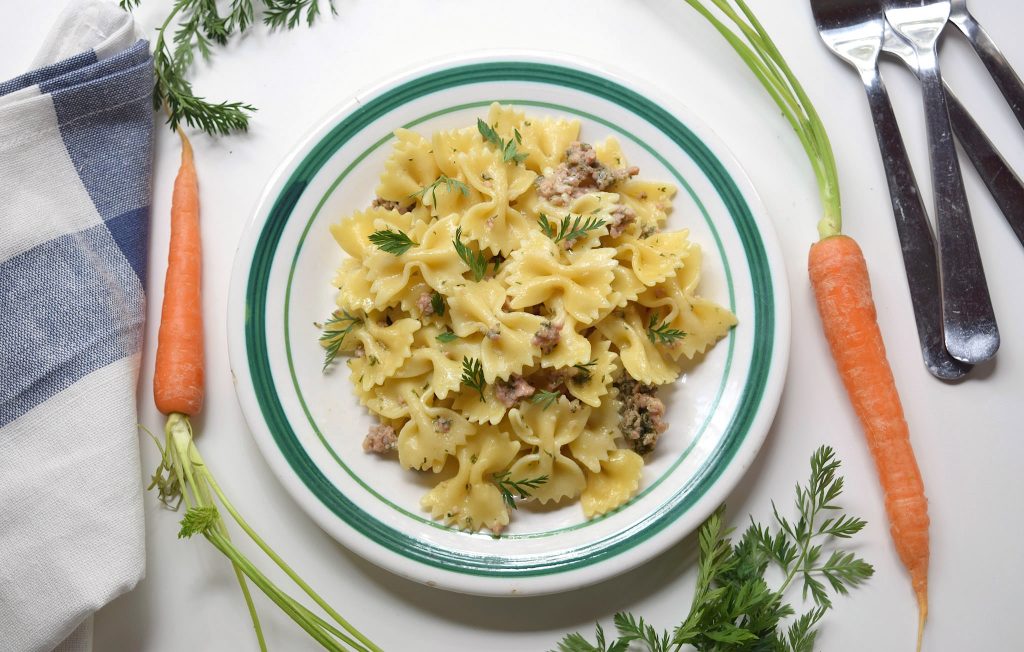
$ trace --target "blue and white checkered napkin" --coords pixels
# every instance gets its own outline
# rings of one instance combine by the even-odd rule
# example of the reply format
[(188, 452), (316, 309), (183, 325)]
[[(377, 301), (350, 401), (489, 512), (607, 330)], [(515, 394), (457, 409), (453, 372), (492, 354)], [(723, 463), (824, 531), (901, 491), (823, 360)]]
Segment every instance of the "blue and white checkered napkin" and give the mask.
[(144, 294), (151, 181), (152, 62), (147, 43), (136, 38), (132, 19), (111, 1), (78, 0), (59, 18), (29, 73), (0, 84), (0, 650), (90, 650), (92, 613), (139, 582), (144, 572), (144, 525), (135, 397), (144, 318)]

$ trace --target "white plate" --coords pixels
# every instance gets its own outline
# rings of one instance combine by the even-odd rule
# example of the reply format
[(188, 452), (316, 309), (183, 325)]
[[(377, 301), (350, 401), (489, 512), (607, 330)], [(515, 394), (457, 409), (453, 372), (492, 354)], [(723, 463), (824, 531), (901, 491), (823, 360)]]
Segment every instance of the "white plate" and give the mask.
[[(605, 579), (635, 567), (694, 530), (728, 493), (749, 466), (770, 426), (783, 384), (789, 345), (789, 307), (784, 270), (773, 231), (747, 177), (715, 136), (674, 101), (578, 62), (535, 55), (469, 58), (407, 74), (337, 110), (299, 146), (268, 187), (240, 245), (234, 267), (228, 316), (230, 356), (241, 406), (261, 450), (287, 490), (321, 526), (349, 548), (384, 568), (421, 582), (463, 592), (492, 595), (523, 595), (563, 591)], [(433, 521), (418, 505), (432, 478), (402, 469), (395, 461), (363, 453), (360, 442), (372, 421), (352, 393), (344, 364), (325, 375), (315, 326), (335, 308), (331, 278), (343, 255), (328, 231), (329, 224), (370, 202), (396, 127), (409, 127), (424, 133), (472, 124), (494, 99), (536, 114), (574, 116), (583, 122), (581, 139), (595, 141), (614, 134), (643, 178), (668, 180), (680, 188), (668, 228), (687, 228), (704, 250), (702, 294), (732, 308), (740, 324), (668, 392), (670, 428), (648, 459), (640, 491), (627, 505), (604, 517), (586, 522), (577, 503), (542, 511), (518, 510), (501, 538), (458, 531)]]

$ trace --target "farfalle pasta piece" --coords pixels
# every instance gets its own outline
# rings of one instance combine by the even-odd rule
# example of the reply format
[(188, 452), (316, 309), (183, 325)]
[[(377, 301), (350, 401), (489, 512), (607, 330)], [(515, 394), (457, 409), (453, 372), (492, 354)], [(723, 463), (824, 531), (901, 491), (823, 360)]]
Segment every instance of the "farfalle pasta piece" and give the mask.
[(409, 419), (402, 427), (398, 435), (397, 446), (400, 464), (405, 468), (440, 472), (448, 459), (475, 431), (476, 427), (457, 412), (449, 408), (431, 405), (432, 396), (420, 393), (413, 389), (407, 389), (402, 396), (409, 408)]
[(399, 378), (415, 377), (425, 379), (427, 389), (439, 399), (445, 399), (450, 393), (459, 391), (462, 371), (461, 357), (451, 354), (447, 346), (436, 339), (443, 331), (437, 325), (428, 325), (420, 328), (414, 335), (411, 353), (402, 366), (394, 372), (394, 377)]
[(394, 132), (396, 140), (391, 154), (385, 163), (385, 167), (376, 190), (377, 196), (385, 200), (409, 203), (411, 198), (424, 187), (435, 181), (441, 173), (433, 155), (431, 142), (416, 132), (405, 129), (399, 129)]
[(475, 125), (469, 127), (435, 132), (431, 138), (433, 154), (437, 165), (442, 174), (450, 178), (458, 178), (460, 174), (458, 162), (460, 154), (482, 148), (484, 140)]
[(528, 117), (523, 113), (494, 102), (490, 108), (487, 122), (505, 141), (515, 138), (518, 131), (517, 150), (528, 155), (523, 164), (528, 168), (540, 174), (560, 163), (568, 147), (579, 138), (580, 122), (576, 119), (541, 117)]
[(577, 497), (585, 486), (585, 477), (579, 465), (563, 453), (562, 449), (581, 435), (590, 413), (590, 408), (562, 397), (547, 407), (540, 404), (526, 404), (509, 411), (508, 419), (516, 436), (526, 445), (532, 447), (530, 452), (517, 460), (509, 470), (510, 480), (519, 481), (542, 477), (548, 478), (543, 484), (531, 491), (531, 498), (543, 503)]
[(452, 406), (456, 410), (462, 414), (472, 423), (498, 425), (506, 415), (507, 409), (494, 395), (494, 384), (487, 384), (484, 389), (482, 400), (480, 395), (474, 391), (463, 391), (456, 396)]
[(617, 449), (609, 454), (608, 459), (602, 462), (600, 472), (588, 471), (586, 487), (579, 498), (586, 519), (608, 513), (628, 502), (638, 489), (644, 462), (642, 457), (633, 451), (625, 449)]
[(591, 351), (589, 360), (585, 363), (578, 363), (569, 372), (570, 376), (566, 383), (566, 387), (573, 396), (584, 403), (593, 407), (599, 407), (607, 394), (612, 384), (612, 378), (617, 368), (617, 355), (610, 350), (611, 343), (598, 333), (596, 337), (592, 334), (590, 344)]
[(411, 391), (426, 391), (425, 387), (429, 386), (429, 377), (425, 374), (417, 377), (389, 377), (382, 383), (364, 390), (359, 383), (353, 385), (354, 391), (360, 403), (366, 407), (373, 413), (384, 419), (402, 419), (409, 416), (410, 409), (404, 397)]
[(589, 249), (579, 252), (561, 250), (551, 239), (538, 231), (531, 235), (506, 263), (511, 308), (518, 309), (534, 306), (561, 296), (566, 312), (583, 325), (592, 323), (609, 304), (608, 299), (614, 277), (615, 250), (608, 248)]
[(644, 384), (665, 384), (677, 379), (680, 369), (670, 360), (664, 358), (657, 344), (652, 342), (647, 331), (648, 324), (643, 321), (644, 317), (634, 304), (596, 324), (598, 331), (609, 340), (617, 350), (624, 369), (632, 377)]
[(369, 240), (369, 236), (379, 228), (375, 225), (379, 219), (388, 220), (390, 216), (388, 210), (381, 208), (369, 208), (362, 211), (357, 211), (343, 219), (339, 222), (330, 226), (330, 230), (335, 240), (350, 257), (358, 262), (362, 261), (368, 253), (372, 252), (373, 246)]
[(454, 251), (452, 244), (455, 235), (456, 225), (454, 215), (438, 220), (421, 229), (413, 225), (406, 233), (417, 243), (399, 256), (380, 250), (368, 255), (364, 261), (375, 297), (375, 304), (379, 307), (392, 305), (400, 301), (421, 280), (434, 289), (446, 294), (462, 283), (465, 266)]
[(520, 449), (520, 443), (511, 439), (507, 433), (491, 426), (483, 428), (456, 451), (458, 469), (455, 476), (440, 483), (422, 498), (421, 505), (431, 513), (432, 517), (445, 523), (469, 530), (486, 528), (497, 534), (509, 523), (509, 512), (501, 493), (494, 481), (494, 475), (506, 469)]
[(357, 383), (365, 390), (381, 383), (395, 372), (410, 355), (414, 332), (421, 326), (419, 321), (407, 317), (389, 325), (367, 318), (362, 321), (345, 339), (352, 338), (359, 343), (355, 346), (356, 356), (348, 361), (353, 381)]
[(469, 284), (465, 288), (449, 297), (448, 303), (455, 334), (463, 338), (478, 332), (484, 335), (480, 345), (480, 356), (487, 383), (493, 383), (496, 378), (506, 379), (511, 375), (517, 373), (532, 362), (534, 356), (533, 337), (544, 321), (543, 317), (524, 312), (506, 312), (503, 307), (506, 300), (506, 290), (500, 281), (491, 279)]
[(641, 292), (645, 291), (647, 287), (635, 274), (630, 267), (619, 264), (613, 270), (614, 276), (608, 301), (609, 305), (600, 315), (598, 319), (604, 319), (613, 311), (624, 307), (630, 302), (636, 300)]
[[(676, 360), (683, 356), (690, 358), (702, 353), (724, 336), (736, 325), (737, 319), (732, 312), (712, 301), (692, 294), (696, 282), (694, 271), (685, 269), (692, 264), (688, 261), (687, 265), (673, 277), (643, 293), (638, 299), (638, 303), (651, 309), (658, 323), (667, 322), (669, 328), (681, 330), (686, 335), (665, 348), (667, 354)], [(694, 266), (699, 268), (700, 254), (698, 249)]]
[(675, 270), (683, 266), (688, 249), (688, 231), (684, 231), (658, 233), (645, 238), (637, 238), (625, 236), (616, 248), (616, 258), (623, 262), (645, 286), (652, 286), (671, 276)]
[(468, 185), (481, 195), (482, 199), (462, 213), (460, 223), (466, 236), (494, 254), (508, 255), (517, 248), (527, 232), (534, 228), (524, 215), (512, 206), (513, 202), (533, 185), (536, 174), (520, 166), (503, 162), (500, 153), (482, 147), (460, 155), (458, 162), (460, 170)]
[(372, 283), (367, 277), (365, 267), (355, 258), (346, 258), (339, 267), (332, 284), (339, 290), (336, 299), (336, 306), (352, 314), (367, 313), (376, 308), (371, 289)]
[[(545, 321), (550, 323), (558, 332), (558, 341), (555, 346), (546, 352), (540, 350), (540, 363), (543, 368), (568, 368), (574, 365), (587, 362), (591, 356), (591, 343), (580, 333), (581, 327), (573, 315), (569, 314), (565, 308), (563, 297), (557, 297), (550, 301), (549, 315)], [(546, 327), (542, 322), (541, 328)]]

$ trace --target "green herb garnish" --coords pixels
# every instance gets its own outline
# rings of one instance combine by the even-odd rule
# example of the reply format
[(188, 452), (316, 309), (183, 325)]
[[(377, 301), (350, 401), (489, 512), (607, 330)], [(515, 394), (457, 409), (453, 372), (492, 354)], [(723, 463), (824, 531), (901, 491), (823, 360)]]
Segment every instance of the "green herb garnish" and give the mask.
[(464, 355), (463, 364), (463, 371), (461, 379), (462, 384), (478, 392), (481, 402), (484, 402), (484, 389), (486, 384), (483, 371), (482, 364), (478, 359), (470, 358)]
[(445, 305), (444, 298), (436, 291), (431, 294), (431, 306), (434, 313), (439, 316), (443, 316), (445, 313)]
[(429, 192), (432, 199), (432, 205), (436, 207), (437, 203), (436, 194), (436, 190), (438, 186), (443, 184), (446, 188), (448, 193), (456, 191), (467, 197), (469, 196), (469, 187), (461, 181), (454, 179), (442, 174), (435, 181), (409, 196), (409, 198), (422, 198)]
[(538, 221), (541, 228), (545, 235), (552, 239), (556, 238), (557, 234), (554, 226), (550, 223), (547, 217), (544, 213), (540, 213)]
[(462, 228), (458, 226), (453, 243), (456, 251), (460, 258), (469, 268), (473, 275), (475, 281), (481, 281), (486, 273), (488, 265), (488, 260), (482, 252), (473, 253), (461, 240), (462, 232)]
[(514, 130), (514, 138), (507, 141), (503, 140), (492, 127), (486, 124), (483, 120), (478, 118), (477, 124), (478, 130), (484, 139), (495, 146), (502, 154), (502, 158), (503, 162), (513, 161), (518, 164), (528, 158), (528, 154), (518, 152), (517, 146), (521, 144), (522, 140), (518, 130)]
[(531, 497), (530, 490), (540, 487), (548, 481), (548, 475), (543, 475), (532, 479), (516, 480), (509, 479), (510, 471), (503, 471), (505, 472), (493, 474), (493, 479), (499, 490), (506, 505), (512, 509), (517, 509), (516, 498), (525, 499)]
[(574, 221), (572, 214), (565, 215), (559, 223), (551, 223), (546, 215), (541, 212), (538, 222), (543, 232), (557, 244), (564, 241), (568, 243), (586, 237), (589, 232), (601, 228), (606, 224), (606, 220), (590, 217), (581, 225), (582, 215), (576, 216)]
[(588, 383), (592, 376), (593, 368), (597, 362), (595, 358), (587, 362), (573, 365), (573, 368), (577, 370), (577, 372), (573, 377), (574, 382), (581, 384)]
[(660, 325), (656, 325), (658, 318), (656, 314), (651, 314), (647, 330), (648, 336), (652, 343), (668, 344), (672, 344), (686, 336), (685, 332), (678, 329), (669, 328), (670, 324), (668, 320), (663, 321)]
[[(233, 0), (222, 15), (219, 3), (208, 0), (175, 0), (167, 16), (158, 28), (153, 47), (155, 82), (153, 96), (154, 108), (165, 108), (170, 128), (175, 131), (182, 122), (212, 135), (225, 135), (233, 131), (246, 130), (251, 113), (257, 110), (252, 105), (242, 102), (211, 102), (195, 94), (191, 83), (186, 76), (198, 53), (204, 61), (210, 58), (214, 46), (224, 46), (233, 36), (245, 32), (254, 22), (254, 5), (261, 4), (263, 8), (263, 23), (271, 29), (290, 29), (297, 26), (303, 13), (307, 24), (312, 25), (321, 12), (318, 0)], [(120, 0), (120, 6), (128, 12), (140, 5), (142, 0)], [(336, 13), (333, 0), (327, 0), (332, 14)]]
[(545, 391), (541, 390), (534, 393), (530, 399), (531, 403), (542, 406), (542, 411), (544, 411), (556, 402), (557, 402), (562, 395), (561, 392), (553, 391)]
[[(799, 516), (795, 522), (782, 517), (773, 504), (775, 529), (753, 522), (735, 545), (730, 538), (732, 530), (723, 528), (723, 505), (701, 525), (698, 535), (700, 553), (697, 582), (689, 613), (671, 633), (664, 631), (659, 634), (655, 628), (627, 613), (616, 614), (614, 621), (618, 637), (609, 642), (598, 624), (596, 646), (577, 633), (566, 636), (558, 645), (559, 652), (624, 652), (637, 642), (651, 652), (676, 652), (687, 646), (702, 652), (720, 651), (813, 652), (817, 625), (833, 604), (829, 593), (843, 595), (867, 581), (874, 573), (872, 566), (851, 552), (833, 547), (857, 534), (866, 524), (864, 520), (843, 514), (835, 501), (843, 491), (843, 478), (836, 475), (840, 465), (831, 447), (821, 447), (812, 455), (810, 481), (805, 485), (797, 485), (796, 505)], [(811, 596), (814, 606), (795, 619), (795, 607), (785, 599), (788, 589), (799, 579), (803, 597)], [(765, 577), (769, 568), (775, 566), (784, 576), (777, 589), (770, 588)]]
[(419, 245), (402, 231), (393, 231), (387, 228), (386, 230), (376, 231), (369, 235), (369, 241), (383, 251), (392, 254), (396, 256), (400, 256), (407, 252), (410, 248)]
[(361, 319), (353, 316), (344, 310), (335, 313), (323, 326), (323, 331), (318, 340), (325, 346), (325, 358), (323, 369), (326, 373), (327, 368), (335, 359), (345, 338), (357, 325), (361, 323)]
[(447, 329), (446, 331), (437, 335), (435, 339), (439, 342), (444, 343), (449, 343), (460, 338), (453, 332)]

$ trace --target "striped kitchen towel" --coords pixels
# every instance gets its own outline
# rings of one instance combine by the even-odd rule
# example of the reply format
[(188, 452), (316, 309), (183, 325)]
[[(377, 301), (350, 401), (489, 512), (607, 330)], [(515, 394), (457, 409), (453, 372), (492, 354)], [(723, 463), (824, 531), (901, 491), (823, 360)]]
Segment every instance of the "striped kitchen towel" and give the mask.
[(30, 72), (0, 84), (0, 651), (87, 650), (91, 648), (91, 614), (118, 595), (131, 589), (144, 574), (144, 523), (135, 396), (144, 319), (144, 298), (151, 177), (153, 66), (147, 42), (137, 39), (131, 17), (111, 1), (73, 0), (49, 35)]

